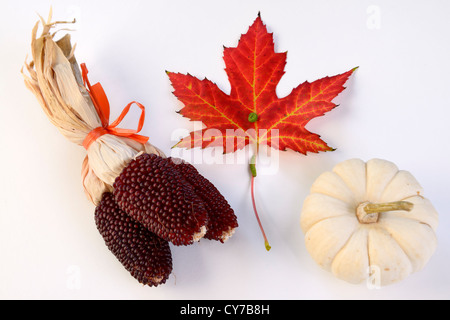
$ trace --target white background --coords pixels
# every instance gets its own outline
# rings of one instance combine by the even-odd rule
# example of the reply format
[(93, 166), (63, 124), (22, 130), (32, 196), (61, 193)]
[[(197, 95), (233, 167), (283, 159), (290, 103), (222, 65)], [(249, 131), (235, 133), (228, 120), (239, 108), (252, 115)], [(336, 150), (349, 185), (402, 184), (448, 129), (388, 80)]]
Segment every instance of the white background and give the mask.
[[(248, 0), (206, 1), (19, 1), (3, 0), (0, 13), (0, 298), (7, 299), (433, 299), (450, 298), (449, 168), (450, 64), (450, 1), (279, 1)], [(55, 20), (77, 19), (72, 36), (77, 45), (76, 56), (79, 63), (85, 62), (90, 70), (91, 83), (101, 81), (112, 106), (112, 120), (129, 101), (136, 100), (146, 105), (147, 115), (143, 133), (168, 155), (176, 139), (172, 136), (181, 129), (191, 130), (193, 123), (175, 113), (183, 106), (174, 96), (165, 70), (187, 73), (214, 81), (226, 92), (230, 90), (222, 58), (223, 46), (235, 46), (260, 12), (269, 32), (274, 32), (276, 52), (288, 51), (286, 73), (278, 87), (278, 96), (285, 96), (299, 83), (337, 74), (359, 66), (347, 84), (347, 89), (333, 101), (341, 105), (324, 116), (311, 121), (306, 128), (321, 135), (337, 151), (304, 156), (289, 150), (280, 154), (278, 171), (274, 174), (259, 175), (256, 181), (257, 204), (272, 250), (266, 252), (251, 206), (249, 174), (247, 164), (196, 164), (197, 168), (220, 189), (235, 210), (240, 224), (233, 238), (224, 244), (205, 240), (188, 247), (172, 247), (174, 271), (165, 285), (155, 288), (144, 287), (131, 277), (106, 247), (95, 226), (93, 217), (94, 207), (85, 197), (80, 180), (80, 170), (85, 150), (69, 142), (50, 124), (35, 98), (24, 86), (20, 70), (30, 49), (31, 30), (40, 14), (46, 17), (52, 4)], [(317, 176), (341, 161), (355, 157), (365, 160), (375, 157), (384, 158), (413, 173), (440, 214), (437, 251), (425, 268), (400, 283), (379, 289), (370, 289), (365, 283), (351, 286), (318, 267), (306, 251), (298, 221), (303, 201)], [(132, 112), (122, 126), (134, 129), (139, 112)]]

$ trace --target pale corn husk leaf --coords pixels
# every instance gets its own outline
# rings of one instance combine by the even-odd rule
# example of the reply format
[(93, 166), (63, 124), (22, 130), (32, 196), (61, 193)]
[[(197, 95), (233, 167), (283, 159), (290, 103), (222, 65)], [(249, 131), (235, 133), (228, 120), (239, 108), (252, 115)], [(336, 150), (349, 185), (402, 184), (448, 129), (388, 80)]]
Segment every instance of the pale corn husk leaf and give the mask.
[(87, 198), (93, 203), (97, 206), (101, 201), (103, 192), (112, 192), (113, 190), (112, 186), (107, 184), (98, 178), (97, 176), (89, 165), (89, 160), (87, 156), (86, 156), (83, 162), (82, 166), (81, 175), (83, 187)]
[[(28, 74), (22, 69), (25, 85), (36, 97), (43, 110), (51, 122), (68, 140), (81, 146), (87, 135), (94, 129), (101, 126), (101, 122), (94, 105), (83, 83), (80, 70), (73, 53), (74, 49), (70, 42), (70, 37), (68, 33), (58, 41), (54, 40), (55, 33), (51, 34), (50, 30), (61, 22), (51, 22), (51, 13), (46, 23), (41, 17), (32, 30), (31, 51), (33, 60), (24, 66)], [(97, 139), (87, 150), (87, 155), (82, 165), (82, 183), (88, 199), (97, 206), (104, 192), (111, 192), (116, 178), (133, 158), (143, 153), (154, 153), (164, 157), (163, 152), (149, 143), (141, 144), (131, 139), (107, 134)], [(43, 28), (42, 34), (38, 37), (37, 33), (40, 24)]]

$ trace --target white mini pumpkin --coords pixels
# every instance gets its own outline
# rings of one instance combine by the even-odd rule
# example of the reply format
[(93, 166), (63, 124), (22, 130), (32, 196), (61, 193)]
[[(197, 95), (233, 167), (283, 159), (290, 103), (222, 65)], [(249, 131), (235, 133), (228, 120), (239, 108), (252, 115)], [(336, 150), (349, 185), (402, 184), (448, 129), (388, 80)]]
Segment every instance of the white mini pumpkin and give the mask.
[[(394, 163), (379, 159), (372, 159), (366, 163), (359, 159), (350, 159), (335, 166), (332, 171), (321, 174), (311, 187), (311, 194), (305, 199), (301, 214), (300, 223), (305, 236), (306, 247), (311, 256), (319, 265), (333, 273), (336, 277), (351, 283), (359, 283), (368, 279), (382, 285), (394, 283), (423, 268), (435, 251), (437, 244), (435, 232), (438, 224), (438, 214), (429, 200), (423, 197), (423, 189), (410, 172), (399, 169)], [(371, 279), (375, 275), (376, 279)]]

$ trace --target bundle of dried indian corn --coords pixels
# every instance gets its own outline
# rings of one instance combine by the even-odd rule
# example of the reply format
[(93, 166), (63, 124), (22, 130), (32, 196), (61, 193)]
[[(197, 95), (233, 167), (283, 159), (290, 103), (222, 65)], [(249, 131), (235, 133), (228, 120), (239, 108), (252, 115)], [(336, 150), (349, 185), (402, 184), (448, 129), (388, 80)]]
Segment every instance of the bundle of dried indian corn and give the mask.
[[(90, 85), (84, 63), (79, 69), (68, 33), (57, 42), (51, 28), (65, 22), (51, 22), (51, 11), (48, 20), (40, 19), (33, 28), (31, 45), (33, 60), (25, 65), (28, 74), (23, 73), (26, 86), (33, 92), (49, 119), (68, 140), (86, 148), (87, 154), (82, 166), (82, 182), (87, 196), (95, 205), (95, 223), (107, 246), (128, 271), (141, 283), (153, 286), (165, 283), (172, 271), (172, 258), (169, 243), (176, 245), (188, 245), (203, 238), (224, 242), (231, 236), (238, 225), (234, 212), (220, 192), (190, 164), (179, 159), (167, 158), (162, 151), (149, 143), (147, 137), (137, 134), (142, 129), (145, 116), (144, 106), (134, 101), (127, 105), (117, 120), (109, 124), (109, 102), (100, 84)], [(142, 110), (137, 130), (116, 128), (134, 103)], [(41, 35), (36, 36), (41, 23), (43, 29)]]

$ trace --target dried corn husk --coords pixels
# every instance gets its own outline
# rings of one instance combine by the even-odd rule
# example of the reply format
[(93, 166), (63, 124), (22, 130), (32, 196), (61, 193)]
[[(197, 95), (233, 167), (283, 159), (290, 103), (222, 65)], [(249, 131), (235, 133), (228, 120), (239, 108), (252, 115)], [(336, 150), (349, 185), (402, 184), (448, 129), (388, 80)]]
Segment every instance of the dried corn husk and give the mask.
[[(33, 59), (30, 63), (24, 62), (28, 75), (22, 70), (26, 86), (35, 95), (48, 118), (68, 140), (81, 146), (87, 135), (94, 129), (102, 126), (100, 118), (82, 79), (81, 72), (74, 55), (74, 48), (71, 44), (69, 33), (56, 42), (54, 33), (49, 32), (63, 22), (51, 22), (51, 11), (46, 22), (43, 18), (37, 22), (32, 31), (31, 50)], [(82, 165), (82, 183), (88, 199), (97, 206), (104, 192), (111, 192), (116, 178), (134, 157), (142, 153), (152, 153), (164, 156), (163, 152), (149, 143), (140, 143), (128, 138), (105, 134), (92, 143), (87, 151), (87, 155)], [(43, 28), (41, 35), (37, 36), (38, 29), (41, 24)]]

